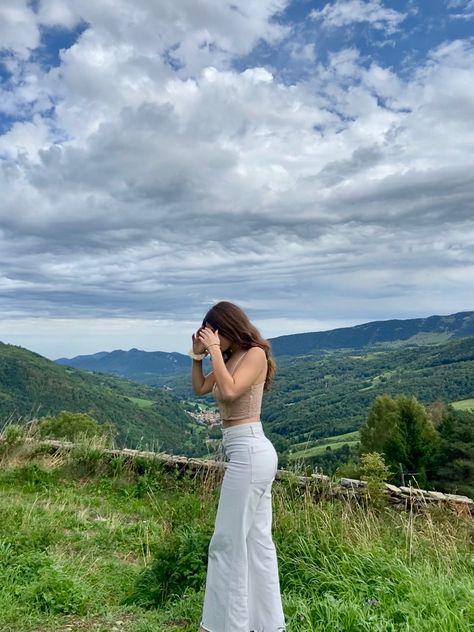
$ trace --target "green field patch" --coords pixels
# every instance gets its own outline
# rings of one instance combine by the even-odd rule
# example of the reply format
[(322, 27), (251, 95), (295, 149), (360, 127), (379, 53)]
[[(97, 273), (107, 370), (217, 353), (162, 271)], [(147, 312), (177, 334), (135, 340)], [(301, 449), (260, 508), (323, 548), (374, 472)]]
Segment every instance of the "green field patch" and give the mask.
[[(364, 387), (358, 389), (359, 392), (367, 391), (372, 389), (380, 385), (380, 384), (383, 379), (387, 380), (397, 371), (393, 370), (387, 370), (378, 375), (371, 378), (372, 383), (368, 386)], [(369, 381), (368, 379), (364, 381)]]
[(307, 449), (294, 453), (293, 452), (288, 454), (288, 461), (295, 460), (301, 458), (305, 458), (318, 455), (326, 451), (329, 445), (332, 450), (336, 450), (340, 448), (344, 445), (355, 446), (359, 441), (344, 441), (344, 442), (322, 445), (317, 445)]
[(383, 346), (387, 348), (392, 348), (392, 349), (410, 346), (422, 346), (443, 344), (449, 341), (452, 337), (452, 332), (420, 332), (408, 338), (384, 342), (378, 342), (373, 346)]
[(155, 400), (146, 399), (134, 397), (128, 397), (128, 399), (137, 405), (141, 408), (149, 408), (155, 404)]
[(337, 449), (346, 444), (351, 446), (357, 444), (359, 440), (359, 430), (339, 435), (318, 439), (318, 440), (299, 443), (292, 446), (292, 452), (288, 454), (288, 460), (294, 460), (300, 458), (304, 458), (320, 454), (326, 450), (328, 445), (330, 445), (332, 449)]
[(470, 398), (472, 399), (467, 399), (455, 401), (451, 402), (451, 403), (455, 409), (462, 410), (474, 410), (474, 398)]
[(348, 357), (352, 359), (369, 360), (376, 358), (377, 358), (382, 355), (385, 355), (386, 351), (373, 351), (360, 355), (349, 355)]

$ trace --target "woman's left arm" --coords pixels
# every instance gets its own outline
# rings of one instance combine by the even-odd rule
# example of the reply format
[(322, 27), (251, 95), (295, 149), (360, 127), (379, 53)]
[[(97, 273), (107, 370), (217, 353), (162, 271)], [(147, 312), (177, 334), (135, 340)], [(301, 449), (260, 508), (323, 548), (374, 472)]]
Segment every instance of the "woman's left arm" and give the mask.
[(222, 400), (227, 401), (231, 401), (237, 398), (247, 390), (255, 381), (260, 373), (267, 364), (267, 360), (265, 352), (261, 347), (253, 347), (249, 349), (244, 359), (239, 364), (233, 375), (230, 374), (225, 364), (219, 344), (219, 339), (217, 333), (206, 328), (201, 331), (199, 336), (205, 344), (211, 356), (213, 368), (213, 372)]
[(215, 377), (219, 390), (224, 401), (231, 401), (239, 397), (254, 384), (257, 378), (267, 364), (267, 360), (265, 352), (262, 348), (257, 346), (250, 348), (241, 362), (240, 362), (233, 375), (229, 373), (225, 365), (220, 348), (216, 346), (209, 349), (212, 354), (212, 359)]

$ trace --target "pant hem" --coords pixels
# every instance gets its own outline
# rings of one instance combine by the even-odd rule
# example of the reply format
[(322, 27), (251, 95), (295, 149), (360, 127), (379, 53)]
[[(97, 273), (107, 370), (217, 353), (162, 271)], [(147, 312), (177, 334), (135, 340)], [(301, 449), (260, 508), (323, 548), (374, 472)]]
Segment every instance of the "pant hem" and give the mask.
[[(273, 631), (268, 631), (263, 628), (255, 629), (250, 632), (286, 632), (286, 628), (287, 628), (286, 624), (283, 626), (279, 626)], [(202, 621), (200, 623), (200, 627), (205, 628), (203, 629), (207, 631), (205, 632), (216, 632), (212, 630), (211, 630), (204, 625)]]

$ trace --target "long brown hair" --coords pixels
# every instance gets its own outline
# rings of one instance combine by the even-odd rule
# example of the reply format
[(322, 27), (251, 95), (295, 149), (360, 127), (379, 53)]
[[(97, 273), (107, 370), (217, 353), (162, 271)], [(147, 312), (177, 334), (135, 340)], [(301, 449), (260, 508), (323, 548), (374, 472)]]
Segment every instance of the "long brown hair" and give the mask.
[[(248, 349), (254, 346), (258, 346), (264, 349), (267, 359), (267, 364), (268, 368), (263, 390), (270, 390), (276, 371), (276, 363), (272, 355), (271, 345), (269, 341), (262, 337), (259, 331), (251, 322), (243, 310), (237, 305), (228, 301), (220, 301), (213, 306), (206, 314), (202, 322), (202, 326), (205, 327), (207, 323), (221, 334), (243, 349)], [(225, 361), (231, 358), (232, 354), (230, 349), (222, 352)]]

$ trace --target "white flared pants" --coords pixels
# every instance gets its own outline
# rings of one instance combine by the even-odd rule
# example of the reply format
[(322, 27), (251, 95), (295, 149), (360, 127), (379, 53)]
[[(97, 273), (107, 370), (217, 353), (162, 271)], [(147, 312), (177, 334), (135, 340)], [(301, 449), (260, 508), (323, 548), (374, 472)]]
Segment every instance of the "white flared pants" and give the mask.
[(272, 485), (277, 471), (278, 457), (274, 446), (264, 433), (262, 423), (258, 421), (222, 429), (224, 452), (229, 459), (222, 483), (214, 530), (209, 546), (206, 584), (201, 626), (209, 632), (280, 632), (286, 628), (282, 606), (276, 550), (272, 537)]

